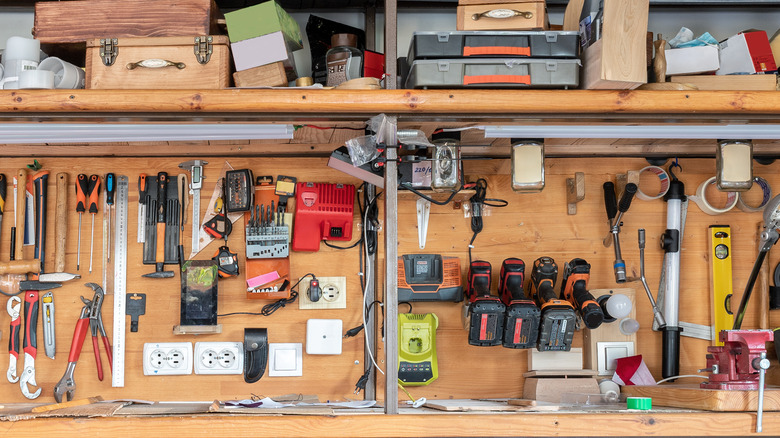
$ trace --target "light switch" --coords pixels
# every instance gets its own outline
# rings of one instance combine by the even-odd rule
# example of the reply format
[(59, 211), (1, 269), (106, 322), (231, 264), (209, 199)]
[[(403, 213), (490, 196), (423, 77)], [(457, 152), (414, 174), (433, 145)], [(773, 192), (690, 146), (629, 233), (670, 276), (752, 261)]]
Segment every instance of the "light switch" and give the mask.
[(633, 342), (597, 342), (598, 358), (598, 371), (599, 375), (606, 375), (614, 373), (616, 365), (616, 360), (622, 358), (632, 356), (634, 355), (634, 346)]
[(308, 319), (307, 324), (306, 353), (310, 355), (338, 355), (342, 353), (342, 320), (338, 319)]
[(302, 344), (298, 343), (271, 343), (269, 346), (269, 376), (302, 376)]

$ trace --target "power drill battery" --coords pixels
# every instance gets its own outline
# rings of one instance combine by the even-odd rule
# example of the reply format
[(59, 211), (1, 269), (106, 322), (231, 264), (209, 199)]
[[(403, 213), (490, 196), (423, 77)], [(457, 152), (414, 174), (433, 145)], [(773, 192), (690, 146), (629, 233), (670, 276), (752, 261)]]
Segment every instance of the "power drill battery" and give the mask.
[(522, 259), (514, 258), (507, 258), (502, 264), (499, 280), (499, 293), (501, 300), (507, 307), (504, 325), (503, 346), (507, 348), (524, 349), (535, 347), (537, 342), (540, 322), (540, 310), (533, 301), (526, 297), (523, 289), (525, 265)]
[(470, 345), (481, 346), (496, 346), (501, 344), (504, 326), (504, 318), (505, 306), (498, 297), (491, 295), (490, 291), (492, 267), (488, 261), (473, 261), (469, 269), (467, 297), (469, 301), (469, 336), (468, 341)]
[(541, 320), (539, 338), (537, 347), (538, 351), (570, 351), (575, 329), (576, 317), (574, 307), (567, 301), (558, 299), (554, 289), (558, 271), (557, 266), (551, 257), (541, 257), (535, 261), (531, 277), (531, 294), (534, 299), (541, 309)]

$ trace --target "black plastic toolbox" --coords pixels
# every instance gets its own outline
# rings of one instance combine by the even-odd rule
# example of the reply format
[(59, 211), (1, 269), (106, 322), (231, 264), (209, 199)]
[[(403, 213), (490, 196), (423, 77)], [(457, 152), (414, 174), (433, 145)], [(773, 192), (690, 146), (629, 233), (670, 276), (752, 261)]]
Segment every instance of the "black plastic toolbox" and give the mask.
[(519, 57), (542, 58), (577, 58), (579, 53), (578, 32), (570, 31), (455, 31), (437, 32), (430, 31), (426, 32), (414, 32), (412, 38), (407, 59), (409, 63), (418, 59), (434, 59), (472, 57)]
[(416, 60), (412, 62), (405, 84), (405, 88), (576, 88), (579, 83), (579, 60), (561, 59), (497, 58), (466, 58), (464, 59), (430, 60)]

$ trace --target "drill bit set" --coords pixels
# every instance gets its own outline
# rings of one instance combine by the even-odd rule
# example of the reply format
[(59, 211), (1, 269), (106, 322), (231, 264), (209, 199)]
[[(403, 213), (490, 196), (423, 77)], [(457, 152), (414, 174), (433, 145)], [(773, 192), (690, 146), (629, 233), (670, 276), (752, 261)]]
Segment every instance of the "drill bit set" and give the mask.
[(272, 200), (270, 205), (255, 205), (250, 211), (250, 217), (246, 229), (246, 259), (284, 258), (289, 256), (289, 246), (288, 242), (289, 228), (285, 222), (283, 209)]

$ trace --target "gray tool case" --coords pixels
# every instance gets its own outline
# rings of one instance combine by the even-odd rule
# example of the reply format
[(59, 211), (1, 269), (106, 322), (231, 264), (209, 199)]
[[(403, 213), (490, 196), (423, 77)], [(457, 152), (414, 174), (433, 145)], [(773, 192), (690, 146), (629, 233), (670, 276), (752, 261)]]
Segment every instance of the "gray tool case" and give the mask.
[(579, 83), (579, 73), (580, 61), (575, 59), (540, 59), (518, 58), (467, 58), (465, 59), (427, 60), (416, 60), (412, 62), (405, 83), (405, 88), (576, 88)]
[(414, 32), (412, 38), (407, 59), (409, 63), (419, 59), (432, 59), (474, 57), (518, 57), (543, 58), (577, 58), (579, 54), (578, 32), (570, 31), (455, 31), (437, 32), (430, 31), (426, 32)]

